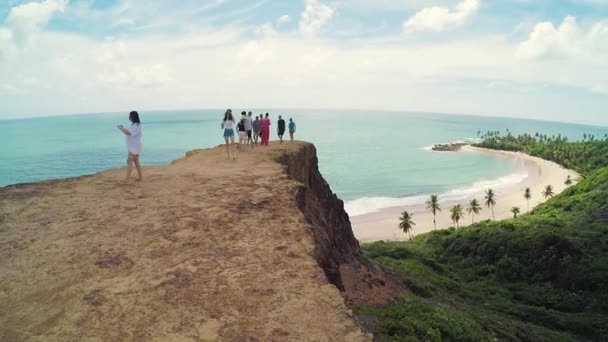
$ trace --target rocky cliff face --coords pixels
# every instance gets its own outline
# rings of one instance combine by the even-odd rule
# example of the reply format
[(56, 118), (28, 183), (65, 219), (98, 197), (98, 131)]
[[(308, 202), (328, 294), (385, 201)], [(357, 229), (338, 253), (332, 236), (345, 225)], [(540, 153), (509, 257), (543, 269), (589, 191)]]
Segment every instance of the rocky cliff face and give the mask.
[(91, 340), (110, 341), (307, 340), (355, 341), (370, 339), (360, 329), (345, 305), (344, 297), (349, 302), (389, 300), (400, 287), (389, 274), (359, 263), (360, 251), (341, 201), (335, 196), (319, 173), (314, 145), (294, 143), (240, 151), (238, 161), (226, 160), (223, 148), (196, 151), (166, 167), (146, 167), (144, 182), (124, 182), (122, 170), (112, 170), (92, 176), (0, 188), (0, 341), (42, 341)]
[(306, 222), (310, 225), (310, 229), (315, 245), (314, 256), (317, 262), (324, 272), (329, 282), (333, 284), (340, 290), (347, 301), (352, 304), (383, 304), (391, 300), (404, 289), (397, 275), (387, 270), (370, 265), (365, 265), (360, 262), (361, 252), (358, 241), (354, 236), (348, 215), (344, 209), (344, 203), (331, 190), (328, 184), (319, 172), (317, 154), (314, 145), (308, 144), (295, 153), (284, 153), (277, 160), (283, 165), (288, 176), (299, 183), (295, 197), (298, 208), (302, 211)]
[(332, 192), (329, 186), (318, 170), (318, 161), (315, 147), (311, 145), (306, 145), (296, 153), (287, 153), (278, 158), (279, 162), (286, 166), (286, 171), (289, 177), (302, 184), (297, 188), (296, 201), (298, 207), (304, 215), (305, 221), (312, 227), (311, 231), (315, 244), (315, 258), (324, 271), (329, 281), (344, 292), (344, 288), (340, 274), (340, 265), (358, 265), (361, 252), (358, 242), (354, 236), (348, 215), (344, 210), (343, 202)]

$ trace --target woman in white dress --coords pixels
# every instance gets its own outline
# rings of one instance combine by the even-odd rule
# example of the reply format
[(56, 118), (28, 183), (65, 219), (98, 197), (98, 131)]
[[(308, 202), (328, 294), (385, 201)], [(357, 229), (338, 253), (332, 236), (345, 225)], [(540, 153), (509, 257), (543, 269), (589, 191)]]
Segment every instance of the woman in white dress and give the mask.
[(142, 131), (139, 115), (135, 110), (129, 113), (129, 119), (132, 124), (128, 129), (121, 125), (117, 126), (126, 136), (126, 143), (128, 152), (127, 171), (126, 179), (129, 179), (134, 166), (136, 167), (138, 175), (138, 181), (142, 180), (143, 176), (139, 158), (140, 155), (143, 151), (143, 146), (141, 141)]

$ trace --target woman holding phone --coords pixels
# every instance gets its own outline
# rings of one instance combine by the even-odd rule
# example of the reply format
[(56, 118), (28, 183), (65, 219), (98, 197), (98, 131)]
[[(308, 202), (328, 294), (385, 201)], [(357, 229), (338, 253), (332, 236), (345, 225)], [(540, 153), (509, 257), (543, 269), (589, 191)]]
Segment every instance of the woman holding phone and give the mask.
[(133, 170), (133, 166), (135, 166), (137, 170), (138, 176), (137, 181), (142, 181), (143, 177), (139, 156), (143, 151), (143, 146), (141, 141), (142, 133), (141, 124), (138, 112), (132, 111), (129, 115), (129, 119), (132, 124), (129, 128), (119, 125), (116, 127), (126, 135), (126, 143), (128, 152), (126, 181), (129, 179)]

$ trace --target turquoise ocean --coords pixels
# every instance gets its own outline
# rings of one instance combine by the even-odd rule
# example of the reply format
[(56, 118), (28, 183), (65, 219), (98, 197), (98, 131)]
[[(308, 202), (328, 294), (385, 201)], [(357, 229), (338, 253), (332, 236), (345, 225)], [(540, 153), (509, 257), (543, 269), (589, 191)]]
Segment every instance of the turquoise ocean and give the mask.
[[(430, 145), (476, 138), (478, 131), (509, 130), (515, 134), (526, 133), (562, 134), (573, 140), (582, 139), (584, 132), (602, 136), (608, 132), (608, 128), (563, 123), (505, 118), (423, 113), (317, 110), (263, 110), (272, 114), (274, 131), (278, 114), (297, 123), (296, 139), (313, 142), (317, 148), (321, 171), (333, 189), (346, 203), (350, 215), (362, 214), (378, 208), (404, 204), (410, 199), (414, 202), (426, 194), (435, 193), (456, 197), (479, 188), (521, 181), (521, 166), (509, 160), (475, 153), (439, 153), (428, 151)], [(0, 120), (0, 186), (90, 174), (125, 165), (125, 138), (116, 128), (117, 124), (128, 125), (128, 113), (102, 113), (12, 120)], [(140, 112), (143, 126), (144, 153), (141, 161), (146, 165), (166, 165), (192, 149), (213, 147), (223, 143), (220, 126), (223, 110), (191, 110), (187, 111)], [(259, 114), (262, 110), (252, 110)]]

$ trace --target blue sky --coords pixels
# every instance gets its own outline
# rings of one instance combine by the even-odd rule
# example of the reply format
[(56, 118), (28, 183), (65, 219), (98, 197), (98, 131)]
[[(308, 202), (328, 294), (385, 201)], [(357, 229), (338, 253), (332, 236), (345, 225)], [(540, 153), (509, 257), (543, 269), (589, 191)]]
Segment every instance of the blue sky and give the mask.
[(232, 0), (3, 0), (0, 8), (0, 118), (126, 110), (243, 107), (284, 107), (378, 109), (497, 115), (608, 125), (608, 0), (304, 0), (290, 1), (268, 0), (250, 1)]

